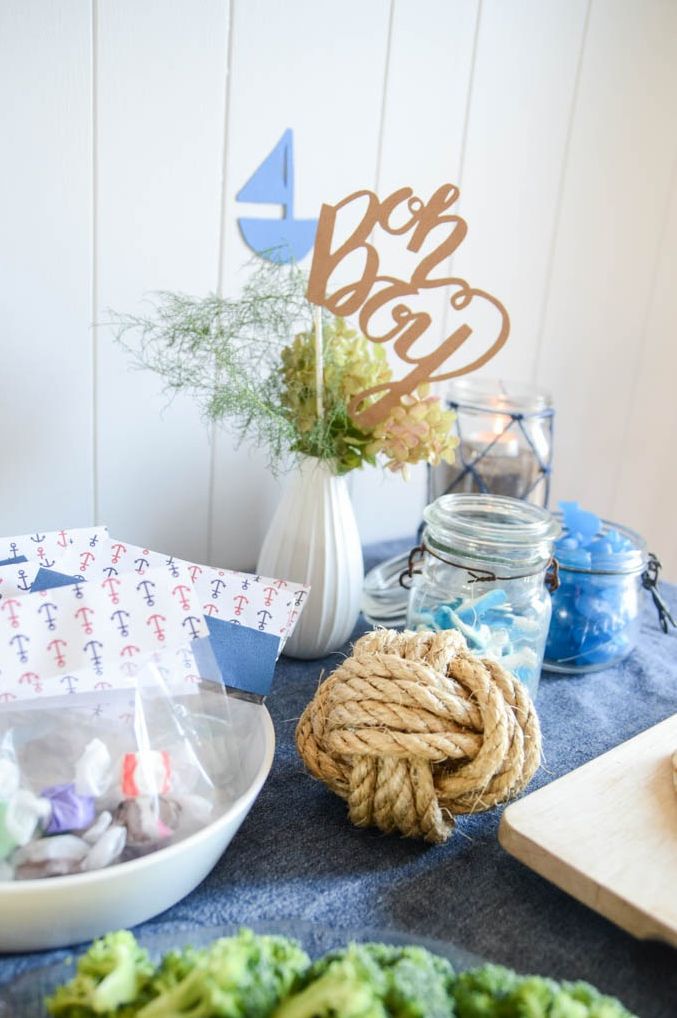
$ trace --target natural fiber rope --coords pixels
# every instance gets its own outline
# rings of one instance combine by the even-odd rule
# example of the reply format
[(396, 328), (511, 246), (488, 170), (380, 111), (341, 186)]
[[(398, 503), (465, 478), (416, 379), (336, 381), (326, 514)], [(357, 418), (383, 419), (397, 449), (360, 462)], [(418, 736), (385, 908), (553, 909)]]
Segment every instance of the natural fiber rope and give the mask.
[(473, 656), (459, 632), (419, 633), (376, 630), (357, 640), (352, 653), (320, 687), (301, 717), (296, 732), (297, 748), (310, 772), (348, 802), (350, 819), (358, 826), (371, 826), (436, 843), (445, 841), (453, 831), (455, 814), (483, 811), (518, 794), (527, 784), (540, 764), (541, 742), (539, 721), (525, 686), (497, 663)]

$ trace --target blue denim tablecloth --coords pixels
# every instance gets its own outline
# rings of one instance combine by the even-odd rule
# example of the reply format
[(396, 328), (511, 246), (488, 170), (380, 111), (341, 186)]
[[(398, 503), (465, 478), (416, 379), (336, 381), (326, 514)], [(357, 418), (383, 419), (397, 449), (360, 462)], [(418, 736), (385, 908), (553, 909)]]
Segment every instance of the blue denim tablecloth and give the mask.
[[(677, 952), (665, 945), (637, 941), (506, 855), (496, 841), (500, 810), (462, 819), (453, 838), (445, 846), (433, 847), (352, 827), (347, 821), (345, 804), (306, 774), (295, 752), (293, 739), (296, 720), (315, 690), (321, 671), (328, 673), (339, 659), (338, 655), (316, 662), (281, 660), (268, 704), (277, 734), (276, 758), (269, 780), (220, 864), (195, 892), (154, 921), (140, 926), (141, 931), (300, 917), (331, 926), (393, 928), (452, 941), (473, 952), (515, 968), (565, 978), (582, 978), (619, 997), (642, 1018), (674, 1018), (677, 1013)], [(544, 736), (545, 763), (530, 787), (546, 783), (673, 714), (677, 709), (677, 632), (663, 636), (647, 596), (641, 643), (631, 658), (617, 668), (579, 678), (543, 677), (537, 703)], [(0, 958), (0, 983), (21, 971), (60, 956), (58, 951), (43, 954)], [(371, 548), (367, 566), (402, 549), (401, 543)], [(663, 586), (667, 601), (677, 611), (677, 587)], [(665, 886), (665, 894), (677, 895), (677, 888)]]

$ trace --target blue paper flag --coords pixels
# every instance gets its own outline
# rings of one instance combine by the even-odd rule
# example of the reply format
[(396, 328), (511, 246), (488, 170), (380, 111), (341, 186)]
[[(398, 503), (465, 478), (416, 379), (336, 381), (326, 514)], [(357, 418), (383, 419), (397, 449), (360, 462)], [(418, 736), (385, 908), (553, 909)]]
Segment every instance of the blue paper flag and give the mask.
[(274, 263), (285, 263), (302, 260), (313, 246), (317, 225), (317, 219), (294, 219), (294, 177), (293, 134), (291, 129), (287, 129), (272, 150), (237, 194), (236, 201), (263, 204), (277, 204), (283, 207), (283, 218), (242, 218), (237, 220), (243, 237), (248, 246), (263, 258)]
[(77, 583), (83, 582), (83, 577), (79, 576), (69, 576), (53, 570), (41, 566), (31, 586), (31, 592), (36, 592), (53, 589)]

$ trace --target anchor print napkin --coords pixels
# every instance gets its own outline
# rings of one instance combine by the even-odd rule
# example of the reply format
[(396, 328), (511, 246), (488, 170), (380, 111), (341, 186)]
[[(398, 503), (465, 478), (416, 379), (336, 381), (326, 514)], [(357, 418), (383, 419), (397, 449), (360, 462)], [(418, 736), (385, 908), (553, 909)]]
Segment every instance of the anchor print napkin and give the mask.
[[(285, 641), (293, 630), (308, 593), (306, 586), (193, 563), (115, 539), (111, 539), (95, 549), (85, 549), (80, 555), (73, 549), (69, 558), (61, 560), (60, 569), (81, 573), (84, 578), (121, 575), (131, 571), (142, 578), (149, 569), (163, 569), (177, 583), (180, 571), (187, 573), (187, 582), (196, 589), (209, 632), (212, 646), (225, 686), (252, 699), (263, 700), (270, 690), (277, 660)], [(44, 583), (44, 577), (39, 574), (36, 583)]]
[(52, 590), (64, 584), (72, 584), (78, 579), (96, 581), (133, 574), (143, 579), (149, 570), (162, 570), (177, 589), (188, 588), (196, 592), (210, 637), (211, 648), (226, 686), (249, 698), (262, 701), (270, 690), (277, 660), (285, 641), (293, 630), (309, 591), (305, 585), (196, 564), (108, 537), (94, 546), (72, 546), (58, 561), (58, 570), (41, 568), (33, 584), (32, 590)]
[(52, 568), (69, 552), (79, 552), (86, 549), (94, 550), (108, 539), (108, 532), (105, 526), (92, 527), (48, 532), (39, 532), (20, 536), (0, 538), (0, 563), (23, 559), (28, 561), (37, 560), (45, 568)]
[(178, 577), (179, 570), (185, 569), (201, 600), (203, 612), (208, 617), (277, 635), (283, 643), (292, 633), (309, 590), (307, 586), (298, 583), (201, 565), (111, 538), (92, 548), (73, 549), (59, 561), (59, 570), (64, 573), (83, 577), (119, 575), (132, 570), (141, 576), (150, 568), (165, 569), (174, 578)]
[(194, 642), (209, 635), (195, 591), (190, 586), (174, 583), (164, 570), (148, 570), (142, 578), (133, 573), (3, 599), (0, 614), (0, 704), (37, 697), (100, 691), (130, 684), (141, 662), (160, 651), (166, 662), (166, 654), (174, 655), (173, 666), (165, 671), (172, 685), (197, 682), (200, 677), (192, 647)]

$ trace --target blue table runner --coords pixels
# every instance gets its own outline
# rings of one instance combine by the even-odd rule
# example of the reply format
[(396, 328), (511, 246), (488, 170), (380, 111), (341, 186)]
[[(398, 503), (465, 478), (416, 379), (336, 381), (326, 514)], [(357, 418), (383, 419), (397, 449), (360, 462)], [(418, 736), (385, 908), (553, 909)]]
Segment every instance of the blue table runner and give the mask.
[[(673, 1018), (677, 1012), (677, 952), (662, 944), (637, 941), (506, 854), (496, 842), (500, 810), (459, 820), (457, 831), (446, 845), (434, 847), (351, 827), (344, 803), (305, 773), (294, 749), (294, 725), (316, 687), (321, 672), (328, 674), (340, 658), (337, 654), (317, 663), (281, 659), (268, 704), (276, 728), (277, 750), (272, 773), (251, 812), (217, 867), (191, 895), (156, 919), (138, 928), (142, 932), (296, 917), (333, 926), (393, 928), (452, 941), (470, 951), (521, 970), (565, 978), (583, 978), (617, 997), (642, 1018)], [(627, 662), (606, 671), (580, 677), (542, 677), (537, 706), (543, 730), (545, 761), (529, 789), (534, 790), (673, 714), (677, 709), (677, 631), (665, 637), (658, 629), (655, 612), (647, 596), (640, 645)], [(46, 964), (68, 952), (0, 957), (0, 983), (31, 966)], [(370, 548), (367, 566), (404, 549), (400, 542)], [(664, 584), (663, 592), (673, 611), (677, 610), (677, 587)], [(666, 894), (677, 894), (677, 888), (666, 887)], [(355, 637), (368, 628), (360, 623)]]

